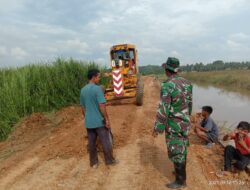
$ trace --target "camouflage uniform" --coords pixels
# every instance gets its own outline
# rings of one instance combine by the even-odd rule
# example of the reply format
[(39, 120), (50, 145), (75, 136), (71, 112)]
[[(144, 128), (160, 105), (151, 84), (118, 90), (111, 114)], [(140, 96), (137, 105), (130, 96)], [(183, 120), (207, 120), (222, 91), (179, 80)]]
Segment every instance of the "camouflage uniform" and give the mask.
[(163, 133), (165, 131), (167, 145), (168, 151), (168, 155), (171, 161), (175, 163), (182, 163), (186, 162), (187, 148), (189, 145), (188, 135), (191, 125), (189, 117), (192, 111), (192, 86), (190, 82), (183, 78), (177, 75), (173, 75), (161, 84), (161, 99), (157, 113), (156, 118), (155, 126), (154, 130), (159, 133)]

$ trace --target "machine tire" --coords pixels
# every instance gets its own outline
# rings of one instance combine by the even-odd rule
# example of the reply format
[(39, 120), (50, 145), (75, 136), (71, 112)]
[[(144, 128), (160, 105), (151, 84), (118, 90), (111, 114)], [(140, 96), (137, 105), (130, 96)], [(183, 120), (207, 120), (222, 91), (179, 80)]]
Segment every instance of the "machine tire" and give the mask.
[(142, 106), (143, 102), (143, 90), (144, 86), (143, 81), (141, 77), (139, 77), (137, 82), (136, 93), (136, 105), (138, 106)]

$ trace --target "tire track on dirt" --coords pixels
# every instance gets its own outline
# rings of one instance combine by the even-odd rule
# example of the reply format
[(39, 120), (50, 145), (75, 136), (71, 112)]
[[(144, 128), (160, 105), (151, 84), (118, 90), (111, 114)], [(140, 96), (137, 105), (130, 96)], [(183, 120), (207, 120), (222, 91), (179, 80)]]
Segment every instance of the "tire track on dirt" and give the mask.
[(28, 170), (33, 167), (33, 166), (39, 162), (39, 159), (36, 157), (28, 159), (27, 159), (15, 166), (16, 169), (11, 173), (9, 173), (5, 176), (2, 179), (2, 181), (0, 185), (1, 189), (8, 189), (13, 185), (13, 181), (17, 181), (19, 177), (25, 175), (27, 170)]
[(153, 143), (154, 141), (151, 135), (157, 105), (157, 101), (154, 100), (159, 97), (159, 87), (158, 83), (150, 78), (145, 77), (144, 80), (144, 102), (143, 107), (135, 107), (135, 116), (132, 121), (129, 125), (132, 130), (130, 139), (128, 144), (117, 151), (118, 158), (121, 162), (115, 167), (111, 168), (111, 171), (109, 177), (101, 189), (110, 189), (111, 186), (113, 190), (114, 189), (150, 189), (152, 184), (158, 184), (160, 179), (166, 179), (162, 175), (163, 170), (162, 169), (161, 164), (167, 160), (162, 158), (162, 153)]

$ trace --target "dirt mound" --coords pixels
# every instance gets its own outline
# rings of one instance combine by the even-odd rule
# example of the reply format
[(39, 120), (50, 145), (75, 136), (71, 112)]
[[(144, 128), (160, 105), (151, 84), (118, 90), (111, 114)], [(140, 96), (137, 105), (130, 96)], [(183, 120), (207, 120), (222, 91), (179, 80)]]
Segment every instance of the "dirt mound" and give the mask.
[[(34, 135), (38, 134), (40, 135), (43, 131), (47, 131), (50, 126), (51, 126), (51, 122), (44, 114), (40, 113), (34, 113), (26, 117), (18, 124), (16, 128), (17, 128), (10, 137), (11, 142), (12, 141), (16, 141), (23, 140), (24, 138), (27, 140), (33, 140)], [(30, 139), (31, 138), (33, 139)]]
[[(72, 189), (76, 190), (85, 189), (91, 190), (112, 189), (152, 189), (156, 190), (165, 189), (165, 183), (172, 181), (175, 177), (172, 175), (173, 165), (167, 158), (167, 154), (164, 135), (160, 136), (155, 140), (151, 135), (151, 133), (159, 100), (159, 93), (160, 87), (158, 81), (151, 77), (144, 77), (144, 105), (140, 107), (133, 104), (134, 100), (124, 101), (117, 102), (108, 106), (108, 113), (110, 117), (112, 130), (114, 137), (114, 152), (120, 163), (114, 167), (106, 167), (103, 160), (103, 154), (99, 153), (100, 166), (97, 170), (91, 169), (88, 162), (86, 131), (83, 125), (83, 119), (80, 106), (73, 106), (65, 108), (55, 113), (47, 114), (35, 113), (26, 118), (17, 126), (15, 131), (7, 141), (0, 144), (0, 189), (66, 189), (64, 190)], [(187, 179), (188, 189), (201, 189), (205, 190), (212, 189), (249, 189), (249, 177), (245, 173), (233, 174), (224, 178), (218, 178), (215, 173), (223, 167), (223, 150), (221, 146), (216, 146), (211, 149), (207, 149), (194, 135), (191, 135), (191, 145), (189, 149), (187, 167), (188, 181)], [(234, 181), (237, 180), (234, 184), (221, 184)]]
[[(18, 159), (18, 157), (14, 157), (14, 155), (19, 155), (19, 153), (24, 151), (28, 149), (37, 141), (45, 136), (46, 136), (53, 126), (52, 123), (44, 114), (40, 113), (34, 113), (29, 116), (25, 117), (22, 121), (19, 122), (15, 128), (15, 130), (8, 139), (7, 141), (3, 142), (1, 142), (0, 147), (1, 154), (0, 156), (0, 160), (7, 160), (7, 158), (12, 157), (10, 158), (14, 160)], [(3, 165), (1, 165), (0, 170), (1, 168)]]

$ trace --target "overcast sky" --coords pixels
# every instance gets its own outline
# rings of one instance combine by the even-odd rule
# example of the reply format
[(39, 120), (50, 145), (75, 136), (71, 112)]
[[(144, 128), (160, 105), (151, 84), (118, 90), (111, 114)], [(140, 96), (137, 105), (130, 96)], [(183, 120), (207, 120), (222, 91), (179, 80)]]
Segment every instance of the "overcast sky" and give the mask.
[(30, 0), (0, 0), (0, 67), (7, 66), (21, 66), (28, 63), (34, 63), (42, 61), (50, 61), (57, 57), (61, 57), (66, 58), (71, 57), (82, 60), (95, 61), (101, 64), (109, 65), (109, 59), (108, 52), (111, 45), (119, 43), (131, 43), (137, 46), (139, 54), (139, 60), (141, 65), (147, 65), (149, 64), (158, 65), (166, 60), (168, 56), (174, 56), (180, 59), (182, 65), (199, 62), (208, 63), (218, 59), (226, 61), (250, 61), (250, 26), (249, 22), (250, 14), (250, 0), (244, 0), (132, 0), (93, 0), (89, 1), (85, 0), (44, 0), (40, 1)]

